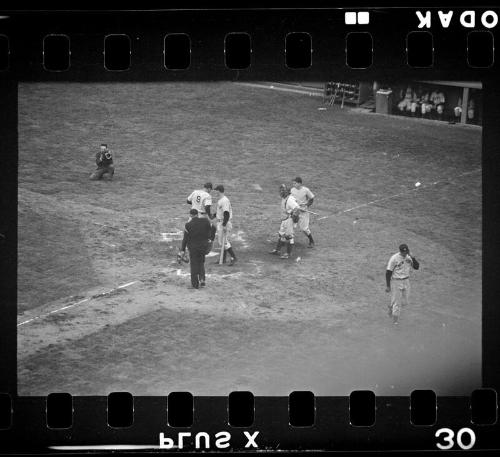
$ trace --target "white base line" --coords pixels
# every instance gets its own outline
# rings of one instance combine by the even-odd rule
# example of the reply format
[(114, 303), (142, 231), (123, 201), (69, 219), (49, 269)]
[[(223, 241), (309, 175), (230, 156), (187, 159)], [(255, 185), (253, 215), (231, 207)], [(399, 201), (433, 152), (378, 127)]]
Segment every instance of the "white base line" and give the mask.
[[(477, 169), (463, 173), (447, 180), (436, 181), (430, 184), (421, 186), (416, 188), (412, 188), (403, 192), (386, 197), (378, 199), (343, 210), (333, 214), (321, 217), (316, 219), (318, 221), (322, 220), (345, 213), (383, 201), (398, 197), (405, 194), (427, 188), (443, 182), (448, 182), (461, 177), (464, 176), (479, 172), (482, 169)], [(17, 324), (17, 327), (58, 312), (78, 305), (90, 300), (90, 298), (86, 298), (75, 303), (65, 306), (41, 315), (27, 320)], [(119, 286), (106, 292), (100, 294), (97, 296), (103, 296), (109, 294), (115, 290), (125, 288), (138, 282), (137, 280)]]
[(91, 300), (91, 298), (95, 298), (107, 295), (118, 289), (122, 289), (134, 284), (138, 282), (137, 280), (119, 286), (115, 288), (97, 295), (93, 297), (89, 297), (81, 300), (72, 304), (59, 308), (27, 320), (17, 324), (17, 327), (45, 317), (51, 314), (54, 314), (60, 311), (71, 308), (87, 301)]
[(345, 213), (364, 207), (368, 206), (372, 204), (387, 200), (398, 197), (405, 194), (427, 188), (443, 182), (448, 182), (466, 175), (472, 174), (481, 171), (481, 169), (478, 169), (463, 173), (447, 180), (437, 181), (427, 185), (423, 185), (418, 187), (409, 189), (403, 192), (386, 197), (374, 200), (370, 202), (358, 205), (348, 209), (342, 210), (336, 213), (318, 218), (315, 220), (318, 221), (323, 220), (333, 216), (339, 215)]
[(127, 283), (123, 285), (118, 286), (117, 289), (125, 288), (138, 282), (139, 281), (134, 281)]

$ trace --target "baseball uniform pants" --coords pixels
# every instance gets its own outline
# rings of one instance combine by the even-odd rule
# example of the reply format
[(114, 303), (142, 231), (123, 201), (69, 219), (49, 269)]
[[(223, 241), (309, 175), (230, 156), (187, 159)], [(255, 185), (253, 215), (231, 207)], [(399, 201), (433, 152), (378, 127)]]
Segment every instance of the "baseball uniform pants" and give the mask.
[(299, 229), (308, 235), (310, 235), (311, 232), (309, 228), (310, 217), (310, 213), (305, 212), (301, 212), (299, 216), (298, 227)]
[(405, 99), (400, 102), (399, 101), (398, 107), (400, 111), (409, 110), (410, 110), (411, 106), (411, 100), (409, 99)]
[(408, 278), (404, 279), (394, 279), (394, 277), (391, 281), (391, 302), (390, 307), (392, 311), (392, 315), (399, 317), (401, 310), (401, 306), (409, 304), (410, 288), (410, 283)]
[(288, 218), (282, 221), (281, 220), (281, 224), (280, 229), (278, 233), (281, 241), (285, 242), (289, 242), (290, 244), (294, 244), (294, 225), (293, 221), (291, 217), (288, 217)]
[(232, 224), (230, 220), (226, 225), (226, 233), (224, 234), (222, 222), (223, 221), (218, 221), (217, 225), (217, 229), (219, 246), (222, 246), (223, 240), (225, 234), (225, 243), (224, 250), (229, 250), (227, 249), (231, 248), (231, 244), (229, 241), (229, 236), (231, 232), (232, 228)]

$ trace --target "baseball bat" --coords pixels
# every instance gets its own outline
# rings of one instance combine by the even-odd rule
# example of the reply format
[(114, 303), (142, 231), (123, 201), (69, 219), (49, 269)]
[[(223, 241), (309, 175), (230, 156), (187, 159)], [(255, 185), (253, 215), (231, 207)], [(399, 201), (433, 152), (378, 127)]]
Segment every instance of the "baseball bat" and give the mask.
[(300, 209), (301, 211), (306, 212), (311, 214), (316, 215), (318, 216), (319, 214), (309, 210), (305, 209)]
[(219, 264), (222, 265), (223, 263), (224, 250), (226, 241), (226, 233), (223, 232), (221, 247), (220, 252)]

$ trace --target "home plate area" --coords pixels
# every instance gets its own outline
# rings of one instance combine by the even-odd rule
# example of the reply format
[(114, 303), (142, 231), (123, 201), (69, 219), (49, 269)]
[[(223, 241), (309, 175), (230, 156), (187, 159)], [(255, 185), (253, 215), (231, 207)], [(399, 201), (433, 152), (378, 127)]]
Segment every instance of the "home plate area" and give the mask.
[[(215, 245), (215, 250), (210, 251), (206, 256), (205, 267), (207, 271), (206, 276), (207, 280), (214, 281), (218, 281), (222, 279), (235, 278), (245, 275), (260, 275), (262, 270), (260, 265), (261, 261), (254, 259), (245, 259), (230, 268), (228, 265), (219, 265), (218, 260), (220, 253), (220, 247)], [(190, 278), (190, 269), (189, 264), (178, 265), (174, 260), (169, 267), (166, 267), (161, 270), (162, 274), (170, 275), (185, 278)], [(246, 251), (250, 248), (246, 240), (244, 231), (238, 230), (230, 236), (232, 242), (236, 241), (238, 251)], [(182, 240), (182, 231), (175, 230), (165, 233), (161, 233), (161, 241), (165, 241), (169, 242)]]

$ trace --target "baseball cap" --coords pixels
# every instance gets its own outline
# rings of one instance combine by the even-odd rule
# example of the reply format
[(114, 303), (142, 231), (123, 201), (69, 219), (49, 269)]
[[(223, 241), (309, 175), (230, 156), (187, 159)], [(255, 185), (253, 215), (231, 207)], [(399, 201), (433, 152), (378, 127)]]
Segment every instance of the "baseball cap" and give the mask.
[(409, 252), (409, 249), (407, 244), (402, 244), (399, 246), (399, 250), (402, 252)]
[(198, 210), (197, 210), (193, 208), (193, 209), (190, 210), (190, 215), (194, 216), (198, 215)]
[(217, 185), (214, 190), (224, 193), (224, 186), (222, 185)]
[(296, 182), (302, 184), (302, 178), (300, 177), (296, 177), (294, 180), (294, 182)]
[(212, 189), (213, 187), (212, 183), (210, 182), (208, 182), (204, 184), (204, 187), (207, 189)]

